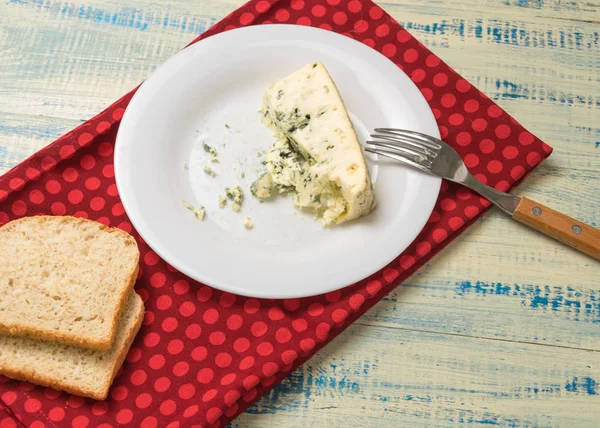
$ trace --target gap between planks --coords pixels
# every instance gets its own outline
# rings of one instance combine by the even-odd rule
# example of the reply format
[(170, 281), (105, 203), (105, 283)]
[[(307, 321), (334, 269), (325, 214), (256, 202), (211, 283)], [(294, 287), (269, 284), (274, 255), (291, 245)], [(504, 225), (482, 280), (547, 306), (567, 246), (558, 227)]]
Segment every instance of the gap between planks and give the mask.
[(593, 349), (589, 348), (572, 346), (542, 343), (518, 340), (514, 340), (481, 336), (456, 333), (436, 331), (435, 330), (419, 329), (414, 328), (398, 327), (387, 324), (369, 321), (363, 321), (361, 317), (352, 324), (361, 325), (367, 327), (375, 327), (379, 328), (413, 332), (420, 333), (451, 336), (477, 340), (479, 340), (512, 343), (565, 349), (570, 350), (596, 352), (600, 353), (600, 350)]

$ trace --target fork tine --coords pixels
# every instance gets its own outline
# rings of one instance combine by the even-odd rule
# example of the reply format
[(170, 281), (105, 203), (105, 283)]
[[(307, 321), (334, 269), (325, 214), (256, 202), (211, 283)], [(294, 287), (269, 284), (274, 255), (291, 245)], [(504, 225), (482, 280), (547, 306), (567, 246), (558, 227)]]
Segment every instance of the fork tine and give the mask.
[(425, 155), (436, 157), (436, 152), (426, 145), (421, 143), (420, 141), (415, 141), (415, 139), (411, 137), (398, 136), (394, 136), (379, 134), (371, 134), (372, 138), (391, 142), (391, 144), (396, 144), (400, 146), (409, 147)]
[(395, 151), (400, 153), (406, 156), (410, 156), (415, 162), (422, 163), (427, 162), (430, 164), (435, 160), (435, 156), (432, 156), (425, 152), (416, 150), (411, 146), (405, 145), (402, 143), (397, 143), (391, 144), (383, 142), (375, 141), (367, 141), (367, 144), (381, 147)]
[(420, 170), (431, 174), (431, 171), (426, 167), (420, 164), (415, 162), (409, 158), (405, 156), (394, 151), (390, 151), (383, 149), (373, 149), (368, 147), (364, 149), (367, 152), (383, 156), (409, 165)]
[(436, 138), (430, 136), (416, 131), (412, 131), (392, 128), (376, 128), (374, 132), (398, 136), (402, 136), (415, 139), (433, 149), (440, 149), (442, 146)]
[(383, 132), (387, 133), (396, 134), (408, 135), (416, 137), (420, 137), (429, 141), (433, 143), (440, 144), (440, 140), (428, 134), (423, 133), (418, 131), (408, 130), (410, 129), (388, 128), (376, 128), (375, 131), (378, 132)]
[(441, 147), (444, 143), (439, 139), (427, 134), (421, 133), (421, 132), (402, 129), (395, 130), (398, 135), (403, 135), (415, 138), (419, 138), (432, 144), (433, 145)]
[(398, 129), (388, 128), (378, 128), (374, 131), (383, 133), (392, 136), (397, 137), (401, 137), (410, 139), (415, 142), (423, 145), (435, 150), (439, 150), (442, 146), (438, 140), (433, 137), (420, 133), (412, 131)]

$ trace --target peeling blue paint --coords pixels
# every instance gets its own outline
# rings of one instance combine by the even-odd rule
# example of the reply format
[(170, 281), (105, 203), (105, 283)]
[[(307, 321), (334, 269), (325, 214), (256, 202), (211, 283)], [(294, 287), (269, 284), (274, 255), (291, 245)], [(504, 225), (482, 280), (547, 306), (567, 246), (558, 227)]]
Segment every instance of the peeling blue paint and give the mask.
[(20, 151), (13, 151), (15, 150), (9, 152), (7, 148), (0, 146), (0, 171), (5, 171), (14, 167), (21, 162), (23, 158), (27, 156), (27, 154)]
[(45, 126), (27, 124), (17, 125), (11, 125), (0, 123), (0, 135), (10, 136), (15, 135), (25, 137), (51, 141), (63, 135), (70, 129), (78, 125), (79, 123), (75, 121), (65, 120), (65, 123), (72, 122), (71, 125), (67, 124), (57, 125), (43, 125)]
[(80, 4), (79, 5), (61, 0), (9, 0), (11, 4), (32, 7), (51, 14), (61, 19), (77, 19), (87, 21), (95, 24), (114, 25), (112, 26), (132, 28), (144, 31), (151, 27), (157, 27), (168, 28), (194, 34), (201, 34), (218, 21), (213, 17), (207, 17), (202, 15), (177, 17), (155, 10), (146, 10), (130, 7), (122, 7), (115, 9), (100, 8), (95, 6)]
[[(545, 48), (549, 47), (557, 49), (576, 50), (597, 49), (600, 44), (600, 33), (596, 31), (583, 33), (574, 30), (572, 26), (558, 26), (550, 30), (541, 30), (526, 22), (508, 21), (492, 19), (488, 20), (477, 19), (473, 20), (455, 19), (451, 20), (442, 20), (425, 24), (408, 21), (400, 21), (400, 24), (413, 33), (424, 35), (423, 42), (430, 46), (438, 45), (445, 47), (450, 47), (450, 36), (463, 40), (472, 37), (499, 44), (536, 48)], [(429, 41), (426, 36), (442, 36), (441, 41)], [(535, 3), (531, 1), (527, 4)]]
[(597, 386), (597, 382), (593, 379), (589, 377), (585, 377), (580, 380), (575, 376), (573, 379), (565, 384), (565, 390), (569, 392), (580, 393), (587, 395), (598, 395)]
[(582, 136), (587, 137), (591, 140), (592, 144), (595, 144), (595, 148), (600, 148), (600, 128), (587, 127), (583, 126), (571, 125), (572, 129), (573, 127), (578, 134), (576, 138), (581, 139)]
[[(505, 391), (489, 391), (485, 386), (475, 389), (458, 388), (444, 385), (419, 385), (404, 383), (373, 382), (371, 386), (376, 390), (387, 390), (391, 395), (362, 395), (362, 399), (385, 403), (388, 407), (393, 403), (405, 402), (418, 403), (418, 413), (427, 414), (430, 405), (452, 394), (471, 394), (475, 396), (488, 396), (498, 400), (538, 399), (540, 395), (564, 396), (569, 394), (592, 396), (598, 395), (598, 381), (588, 376), (576, 376), (567, 379), (560, 383), (523, 386)], [(358, 394), (362, 392), (357, 382), (349, 380), (343, 364), (330, 364), (328, 368), (314, 368), (309, 365), (302, 366), (250, 408), (247, 413), (258, 414), (272, 414), (282, 411), (293, 412), (301, 408), (313, 407), (318, 401), (318, 397), (325, 395), (330, 396), (350, 394)], [(457, 405), (457, 415), (448, 417), (448, 421), (476, 425), (521, 425), (529, 421), (507, 418), (502, 415), (484, 411), (475, 411), (464, 409)], [(500, 287), (500, 293), (505, 294), (505, 287)]]
[(511, 395), (514, 398), (531, 398), (540, 395), (561, 395), (565, 394), (588, 395), (598, 395), (598, 384), (596, 380), (588, 376), (582, 377), (573, 377), (566, 380), (564, 384), (536, 385), (516, 388)]
[[(457, 422), (463, 424), (496, 425), (499, 424), (497, 415), (496, 417), (486, 412), (483, 418), (480, 418), (474, 414), (474, 412), (461, 409), (459, 411), (459, 416), (457, 420), (451, 419), (450, 422)], [(513, 420), (502, 420), (502, 423), (508, 426), (516, 426), (520, 424)]]
[(483, 425), (497, 425), (499, 424), (496, 417), (493, 419), (483, 419), (478, 421), (474, 421), (471, 423), (477, 423)]
[[(474, 20), (452, 19), (424, 24), (408, 21), (399, 22), (408, 30), (427, 35), (439, 35), (446, 36), (440, 45), (449, 46), (449, 35), (457, 36), (461, 39), (470, 37), (483, 38), (496, 43), (539, 48), (550, 47), (564, 49), (597, 49), (600, 43), (600, 33), (596, 31), (583, 33), (573, 31), (571, 27), (559, 27), (554, 30), (537, 30), (530, 23), (495, 20)], [(138, 29), (144, 31), (152, 27), (169, 28), (189, 33), (200, 34), (216, 22), (216, 18), (200, 15), (179, 17), (155, 10), (145, 10), (129, 7), (122, 7), (111, 10), (84, 4), (76, 4), (62, 0), (9, 0), (11, 4), (33, 7), (50, 13), (62, 19), (67, 18), (85, 20), (93, 23)], [(542, 7), (538, 0), (519, 0), (517, 6), (538, 9)], [(425, 44), (433, 45), (424, 39)]]
[(576, 320), (586, 320), (596, 323), (600, 323), (600, 290), (579, 290), (569, 286), (561, 286), (511, 285), (499, 283), (492, 283), (463, 281), (457, 284), (457, 295), (474, 294), (485, 296), (490, 295), (499, 295), (520, 298), (523, 306), (536, 310), (548, 310), (556, 312), (568, 313)]
[[(592, 94), (582, 95), (549, 89), (542, 85), (532, 84), (532, 85), (516, 83), (505, 80), (496, 80), (494, 83), (497, 93), (491, 97), (496, 100), (509, 98), (513, 99), (520, 98), (527, 99), (532, 101), (543, 102), (557, 103), (569, 105), (577, 105), (595, 107), (600, 107), (600, 97), (596, 96)], [(487, 83), (486, 78), (483, 83)]]

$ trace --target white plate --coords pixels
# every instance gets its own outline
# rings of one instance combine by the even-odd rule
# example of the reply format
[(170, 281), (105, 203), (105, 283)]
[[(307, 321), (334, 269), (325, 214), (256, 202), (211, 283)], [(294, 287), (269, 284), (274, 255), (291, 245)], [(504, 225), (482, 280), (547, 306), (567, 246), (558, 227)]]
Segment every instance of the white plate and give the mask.
[[(267, 298), (286, 298), (316, 295), (344, 287), (369, 276), (393, 260), (413, 241), (427, 221), (439, 193), (440, 180), (399, 165), (380, 160), (378, 165), (369, 160), (379, 207), (370, 215), (350, 223), (323, 229), (310, 214), (294, 209), (291, 197), (280, 196), (261, 204), (250, 194), (249, 187), (256, 177), (263, 157), (257, 156), (274, 142), (271, 133), (261, 122), (258, 110), (266, 86), (311, 62), (321, 60), (329, 70), (341, 93), (362, 142), (375, 127), (405, 128), (440, 136), (430, 108), (417, 88), (406, 75), (384, 56), (354, 40), (328, 31), (294, 25), (265, 25), (238, 29), (210, 37), (181, 51), (158, 68), (136, 93), (125, 112), (116, 141), (115, 170), (119, 193), (130, 220), (149, 246), (171, 265), (192, 278), (219, 289), (242, 295)], [(224, 194), (224, 187), (242, 185), (246, 196), (240, 214), (218, 206), (218, 195)], [(181, 200), (207, 207), (207, 217), (200, 222), (182, 206)], [(218, 149), (219, 164), (210, 163), (208, 154), (202, 150), (202, 141)], [(241, 221), (247, 215), (256, 224), (252, 230), (246, 230)], [(217, 177), (211, 178), (202, 171), (207, 163), (216, 171)]]

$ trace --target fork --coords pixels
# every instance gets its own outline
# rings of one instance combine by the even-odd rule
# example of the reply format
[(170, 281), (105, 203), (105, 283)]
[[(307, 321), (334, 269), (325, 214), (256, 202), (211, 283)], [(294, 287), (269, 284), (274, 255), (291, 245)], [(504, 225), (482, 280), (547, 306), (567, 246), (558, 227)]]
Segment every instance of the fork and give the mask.
[(580, 251), (600, 261), (600, 230), (587, 225), (525, 197), (520, 197), (497, 190), (477, 180), (469, 171), (457, 152), (446, 143), (436, 138), (419, 132), (389, 128), (376, 128), (371, 141), (367, 141), (368, 145), (376, 147), (365, 147), (366, 151), (402, 162), (427, 173), (461, 184), (476, 192), (497, 206), (514, 219)]

